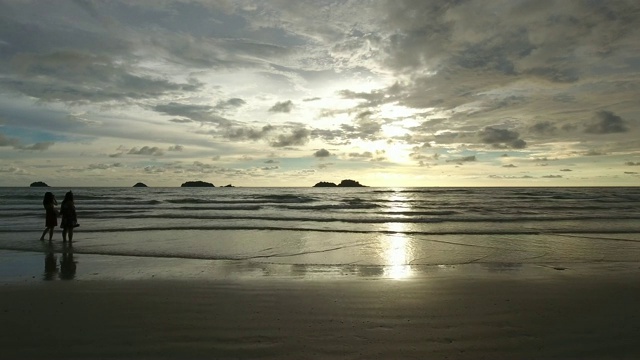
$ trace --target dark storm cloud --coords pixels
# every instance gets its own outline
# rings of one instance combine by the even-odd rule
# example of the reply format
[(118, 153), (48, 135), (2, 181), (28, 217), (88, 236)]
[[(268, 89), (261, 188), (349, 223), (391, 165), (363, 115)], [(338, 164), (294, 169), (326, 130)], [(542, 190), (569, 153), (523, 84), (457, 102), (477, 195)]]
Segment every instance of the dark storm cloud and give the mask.
[(323, 158), (332, 156), (331, 155), (331, 154), (328, 150), (324, 149), (317, 150), (319, 151), (314, 152), (313, 156), (319, 158)]
[(598, 112), (597, 112), (594, 118), (590, 123), (586, 125), (585, 129), (585, 133), (598, 134), (623, 133), (629, 131), (626, 121), (619, 116), (610, 111), (603, 110)]
[(280, 134), (274, 139), (270, 142), (270, 146), (275, 147), (299, 146), (307, 143), (310, 135), (310, 131), (304, 128), (294, 129), (290, 134)]
[(291, 112), (291, 111), (293, 107), (293, 102), (290, 100), (283, 102), (278, 102), (273, 106), (269, 109), (269, 112), (276, 112), (287, 113)]

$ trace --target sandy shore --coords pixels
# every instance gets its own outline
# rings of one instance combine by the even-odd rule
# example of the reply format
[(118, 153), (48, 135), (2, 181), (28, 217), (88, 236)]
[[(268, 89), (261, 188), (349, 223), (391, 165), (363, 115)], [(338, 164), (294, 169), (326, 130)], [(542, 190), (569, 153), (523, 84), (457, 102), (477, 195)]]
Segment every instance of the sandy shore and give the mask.
[[(593, 267), (572, 268), (524, 267), (517, 270), (493, 271), (474, 265), (462, 265), (443, 270), (424, 271), (415, 276), (399, 281), (379, 276), (323, 276), (317, 277), (275, 276), (235, 279), (197, 277), (153, 278), (149, 276), (135, 279), (80, 276), (73, 281), (0, 281), (0, 358), (83, 358), (165, 358), (364, 359), (380, 358), (385, 359), (539, 359), (544, 358), (579, 359), (640, 358), (640, 316), (640, 270), (636, 263), (622, 266), (604, 269)], [(85, 257), (81, 264), (84, 268), (109, 267)]]

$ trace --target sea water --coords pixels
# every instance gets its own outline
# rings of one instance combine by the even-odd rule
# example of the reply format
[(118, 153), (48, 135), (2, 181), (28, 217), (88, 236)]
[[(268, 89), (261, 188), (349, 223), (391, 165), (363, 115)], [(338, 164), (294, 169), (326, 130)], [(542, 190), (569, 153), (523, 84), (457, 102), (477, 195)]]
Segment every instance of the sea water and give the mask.
[[(42, 252), (42, 244), (39, 240), (45, 221), (42, 200), (45, 191), (52, 191), (60, 202), (66, 191), (73, 190), (80, 227), (75, 230), (73, 248), (75, 254), (117, 255), (172, 259), (201, 259), (259, 267), (265, 264), (295, 266), (305, 268), (355, 267), (396, 272), (400, 275), (420, 266), (437, 266), (476, 263), (499, 268), (516, 264), (535, 264), (557, 266), (585, 263), (612, 263), (637, 262), (640, 257), (640, 187), (556, 188), (205, 188), (86, 188), (0, 188), (0, 251)], [(61, 230), (57, 228), (52, 246), (59, 250), (61, 246)]]

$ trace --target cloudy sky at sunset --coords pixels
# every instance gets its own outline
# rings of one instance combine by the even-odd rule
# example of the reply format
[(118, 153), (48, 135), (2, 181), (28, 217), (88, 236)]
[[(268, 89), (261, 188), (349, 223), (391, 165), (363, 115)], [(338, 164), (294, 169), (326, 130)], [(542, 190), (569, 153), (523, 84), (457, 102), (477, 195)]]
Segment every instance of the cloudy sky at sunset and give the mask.
[(493, 1), (321, 1), (317, 0), (273, 1), (88, 1), (0, 0), (0, 186), (25, 186), (34, 181), (44, 181), (53, 186), (130, 186), (139, 181), (151, 186), (178, 186), (187, 180), (204, 180), (219, 186), (311, 186), (317, 182), (353, 179), (370, 186), (499, 186), (640, 185), (640, 1), (525, 1), (515, 0)]

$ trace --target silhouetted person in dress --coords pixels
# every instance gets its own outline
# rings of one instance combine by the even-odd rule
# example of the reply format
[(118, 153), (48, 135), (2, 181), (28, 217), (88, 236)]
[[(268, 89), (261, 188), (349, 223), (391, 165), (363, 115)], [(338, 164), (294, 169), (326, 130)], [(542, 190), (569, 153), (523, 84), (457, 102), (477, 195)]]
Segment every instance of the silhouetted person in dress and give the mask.
[(72, 242), (73, 238), (73, 229), (78, 226), (73, 194), (71, 191), (70, 191), (65, 194), (65, 197), (61, 204), (61, 212), (62, 218), (60, 227), (63, 228), (62, 236), (63, 238), (63, 242), (67, 242), (67, 234), (70, 242)]
[(49, 233), (49, 241), (52, 241), (52, 237), (54, 229), (58, 224), (57, 220), (58, 212), (55, 207), (57, 204), (54, 194), (50, 192), (46, 192), (43, 201), (43, 205), (46, 211), (45, 229), (42, 234), (40, 240), (43, 241), (47, 232)]

